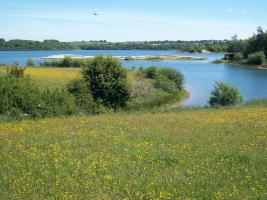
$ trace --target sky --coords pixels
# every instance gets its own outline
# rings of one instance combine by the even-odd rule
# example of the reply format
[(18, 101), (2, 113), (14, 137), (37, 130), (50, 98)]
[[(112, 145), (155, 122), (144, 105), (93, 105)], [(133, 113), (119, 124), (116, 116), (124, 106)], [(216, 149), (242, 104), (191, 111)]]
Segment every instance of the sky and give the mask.
[[(182, 40), (187, 40), (230, 39), (235, 34), (241, 39), (247, 38), (256, 32), (257, 27), (260, 26), (267, 30), (267, 0), (156, 0), (60, 0), (0, 0), (0, 37), (7, 40), (14, 39), (25, 39), (34, 40), (55, 39), (62, 41), (80, 41), (97, 40), (120, 41)], [(100, 14), (96, 16), (92, 14), (93, 12)]]

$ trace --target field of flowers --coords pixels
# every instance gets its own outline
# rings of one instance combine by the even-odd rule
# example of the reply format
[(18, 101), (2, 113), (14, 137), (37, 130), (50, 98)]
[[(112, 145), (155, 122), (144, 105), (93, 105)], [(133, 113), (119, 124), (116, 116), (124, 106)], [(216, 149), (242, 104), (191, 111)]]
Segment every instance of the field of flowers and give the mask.
[(85, 117), (56, 118), (17, 122), (0, 122), (0, 199), (267, 199), (267, 159), (267, 108), (232, 108), (234, 109), (188, 111), (152, 114), (119, 114)]

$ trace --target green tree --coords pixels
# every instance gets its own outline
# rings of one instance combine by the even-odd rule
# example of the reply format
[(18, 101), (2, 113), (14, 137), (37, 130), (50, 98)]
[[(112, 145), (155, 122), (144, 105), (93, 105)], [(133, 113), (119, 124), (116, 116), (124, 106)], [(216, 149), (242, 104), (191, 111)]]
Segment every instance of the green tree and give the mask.
[(123, 107), (125, 106), (130, 97), (130, 86), (127, 79), (127, 73), (126, 69), (124, 69), (119, 61), (109, 56), (110, 57), (97, 56), (91, 61), (86, 64), (83, 68), (82, 74), (88, 86), (92, 93), (92, 95), (95, 101), (99, 102), (99, 101), (103, 103), (103, 105), (114, 108)]
[(245, 54), (247, 56), (252, 53), (260, 51), (263, 51), (267, 56), (267, 31), (265, 31), (260, 27), (258, 27), (257, 32), (253, 37), (248, 40), (248, 45), (246, 49)]
[(4, 47), (5, 41), (5, 40), (1, 38), (0, 39), (0, 49), (3, 45)]
[(211, 96), (209, 100), (209, 104), (213, 107), (226, 106), (231, 106), (236, 105), (242, 103), (243, 99), (243, 98), (239, 89), (224, 82), (216, 82), (215, 85), (214, 89), (211, 94)]

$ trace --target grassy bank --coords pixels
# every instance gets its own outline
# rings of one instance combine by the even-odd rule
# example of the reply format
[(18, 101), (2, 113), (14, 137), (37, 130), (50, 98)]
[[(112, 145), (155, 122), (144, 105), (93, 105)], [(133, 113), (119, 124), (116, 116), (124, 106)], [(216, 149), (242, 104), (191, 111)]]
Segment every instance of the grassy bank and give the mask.
[[(185, 99), (189, 96), (188, 92), (184, 90), (180, 92), (169, 93), (160, 89), (155, 88), (153, 85), (153, 80), (148, 78), (144, 78), (142, 75), (138, 75), (138, 69), (130, 70), (130, 68), (127, 72), (128, 81), (132, 84), (132, 97), (128, 104), (126, 110), (132, 110), (136, 111), (156, 109), (165, 109), (167, 105), (174, 104), (179, 105), (180, 102)], [(53, 89), (57, 88), (61, 89), (66, 87), (70, 82), (76, 79), (81, 78), (81, 68), (47, 67), (27, 67), (24, 74), (29, 77), (31, 81), (42, 89), (53, 88)], [(5, 74), (7, 70), (3, 65), (0, 69), (0, 74)]]
[(109, 198), (116, 199), (218, 199), (266, 199), (266, 152), (267, 108), (226, 109), (189, 111), (176, 113), (154, 114), (108, 115), (89, 117), (80, 117), (45, 119), (36, 121), (29, 121), (6, 123), (0, 123), (0, 163), (0, 189), (1, 199), (105, 199)]

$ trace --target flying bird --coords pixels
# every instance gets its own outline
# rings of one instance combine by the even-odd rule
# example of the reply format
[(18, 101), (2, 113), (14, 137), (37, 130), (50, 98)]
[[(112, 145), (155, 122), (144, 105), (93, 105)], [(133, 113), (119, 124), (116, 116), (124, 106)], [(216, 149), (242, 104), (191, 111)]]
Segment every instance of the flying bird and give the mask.
[(97, 13), (93, 13), (95, 12), (91, 13), (96, 16), (100, 14)]

